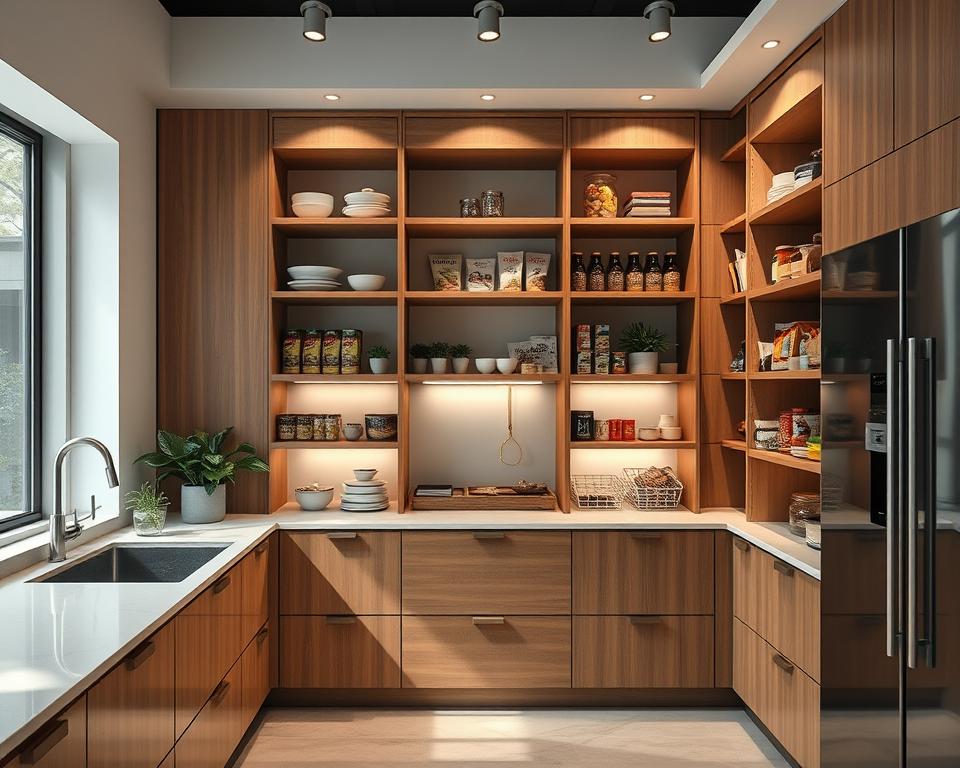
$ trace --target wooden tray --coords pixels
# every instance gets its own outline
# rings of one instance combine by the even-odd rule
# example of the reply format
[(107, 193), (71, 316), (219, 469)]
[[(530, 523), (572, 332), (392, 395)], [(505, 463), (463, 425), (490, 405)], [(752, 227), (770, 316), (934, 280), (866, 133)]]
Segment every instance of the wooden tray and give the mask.
[(497, 496), (471, 494), (472, 488), (453, 488), (453, 495), (449, 497), (424, 497), (412, 496), (412, 509), (416, 511), (517, 510), (541, 510), (554, 511), (557, 507), (556, 495), (548, 489), (547, 493), (540, 495), (518, 494), (509, 487), (497, 487)]

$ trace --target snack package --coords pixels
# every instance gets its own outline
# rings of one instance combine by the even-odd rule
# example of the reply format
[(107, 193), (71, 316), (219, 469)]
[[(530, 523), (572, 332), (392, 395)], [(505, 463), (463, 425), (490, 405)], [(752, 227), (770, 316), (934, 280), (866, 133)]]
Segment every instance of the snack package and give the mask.
[(462, 256), (458, 254), (431, 254), (429, 258), (434, 284), (434, 289), (440, 291), (461, 291), (461, 272)]
[(496, 268), (496, 259), (492, 257), (486, 258), (475, 258), (467, 257), (465, 261), (466, 267), (466, 291), (471, 292), (491, 292), (495, 290), (494, 276)]
[(593, 340), (594, 338), (594, 350), (599, 353), (610, 353), (610, 326), (607, 324), (598, 324), (594, 326)]
[(360, 374), (362, 332), (358, 330), (348, 329), (344, 329), (341, 333), (341, 374)]
[(557, 337), (550, 335), (535, 335), (530, 337), (530, 341), (537, 353), (539, 359), (539, 363), (543, 366), (543, 372), (548, 373), (558, 373), (558, 350)]
[(551, 255), (544, 253), (527, 252), (525, 255), (525, 290), (538, 292), (547, 290), (547, 280)]
[(578, 375), (591, 374), (592, 370), (593, 354), (588, 351), (581, 351), (577, 353), (577, 368), (576, 372)]
[(607, 352), (597, 352), (594, 356), (594, 373), (597, 374), (606, 375), (610, 373), (610, 354)]
[(592, 343), (591, 326), (587, 324), (578, 324), (576, 327), (576, 351), (592, 351)]
[(626, 353), (621, 351), (615, 351), (612, 353), (611, 368), (611, 373), (616, 374), (627, 374), (627, 364)]
[(796, 321), (788, 323), (779, 323), (775, 325), (775, 331), (771, 363), (771, 370), (787, 370), (789, 365), (789, 358), (804, 355), (809, 355), (809, 366), (812, 370), (821, 366), (820, 337), (820, 327), (818, 321)]
[(322, 374), (333, 375), (340, 373), (341, 341), (341, 332), (338, 330), (325, 330), (323, 333), (322, 350)]
[(497, 256), (498, 268), (498, 288), (502, 291), (518, 292), (522, 290), (523, 252), (498, 252)]

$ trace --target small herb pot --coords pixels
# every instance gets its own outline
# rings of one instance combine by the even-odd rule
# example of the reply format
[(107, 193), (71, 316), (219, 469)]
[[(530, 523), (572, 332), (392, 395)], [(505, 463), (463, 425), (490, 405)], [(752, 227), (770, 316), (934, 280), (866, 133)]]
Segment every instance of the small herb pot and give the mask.
[(463, 374), (467, 373), (469, 367), (470, 359), (469, 357), (454, 357), (452, 360), (453, 372), (457, 374)]
[(369, 361), (371, 372), (374, 374), (384, 374), (388, 372), (389, 364), (389, 358), (370, 358)]
[(422, 374), (426, 373), (428, 360), (425, 358), (413, 358), (413, 373), (418, 374)]
[(628, 360), (629, 372), (632, 374), (656, 374), (658, 371), (659, 352), (635, 352), (628, 355)]
[(156, 536), (162, 533), (165, 523), (168, 506), (164, 505), (158, 509), (149, 511), (134, 509), (132, 514), (135, 533), (139, 536)]
[(447, 372), (448, 358), (444, 357), (440, 358), (430, 358), (432, 372), (435, 374), (443, 374)]

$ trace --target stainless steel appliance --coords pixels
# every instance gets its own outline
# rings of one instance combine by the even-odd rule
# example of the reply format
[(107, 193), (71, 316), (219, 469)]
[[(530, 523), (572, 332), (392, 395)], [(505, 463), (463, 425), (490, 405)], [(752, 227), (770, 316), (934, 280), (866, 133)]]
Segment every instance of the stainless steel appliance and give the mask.
[(823, 258), (823, 371), (821, 393), (823, 421), (822, 488), (822, 766), (885, 768), (960, 766), (960, 445), (960, 208)]

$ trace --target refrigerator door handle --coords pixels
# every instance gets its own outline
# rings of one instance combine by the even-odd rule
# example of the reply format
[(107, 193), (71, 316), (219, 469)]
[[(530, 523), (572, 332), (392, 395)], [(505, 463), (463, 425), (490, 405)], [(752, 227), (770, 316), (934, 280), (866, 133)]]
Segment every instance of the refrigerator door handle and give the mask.
[(900, 353), (900, 345), (898, 339), (887, 339), (886, 348), (887, 358), (886, 427), (886, 530), (885, 534), (886, 554), (886, 649), (887, 657), (896, 657), (898, 653), (898, 637), (900, 630), (898, 616), (898, 582), (896, 577), (898, 550), (898, 488), (899, 424), (898, 401)]
[(907, 405), (905, 437), (907, 447), (906, 458), (906, 548), (907, 552), (906, 577), (906, 636), (905, 640), (907, 664), (908, 669), (915, 669), (917, 665), (917, 543), (918, 525), (917, 502), (917, 431), (918, 347), (916, 337), (909, 337), (907, 341), (906, 361), (907, 367)]
[(936, 667), (936, 540), (937, 536), (936, 481), (936, 344), (934, 338), (925, 338), (923, 345), (923, 357), (925, 365), (926, 392), (925, 403), (925, 422), (924, 427), (927, 439), (924, 472), (925, 581), (924, 588), (924, 614), (925, 620), (923, 644), (925, 649), (926, 664), (930, 668)]

